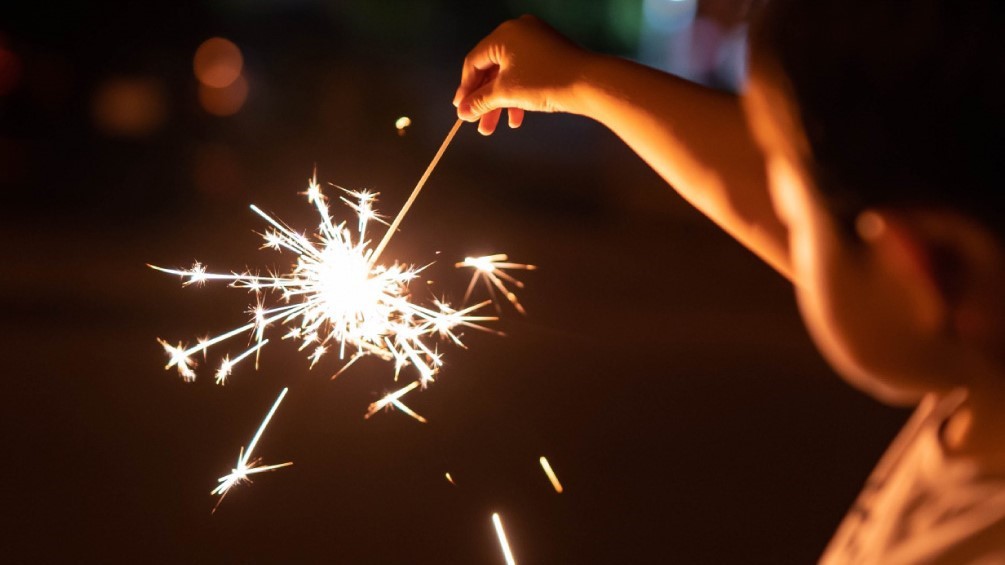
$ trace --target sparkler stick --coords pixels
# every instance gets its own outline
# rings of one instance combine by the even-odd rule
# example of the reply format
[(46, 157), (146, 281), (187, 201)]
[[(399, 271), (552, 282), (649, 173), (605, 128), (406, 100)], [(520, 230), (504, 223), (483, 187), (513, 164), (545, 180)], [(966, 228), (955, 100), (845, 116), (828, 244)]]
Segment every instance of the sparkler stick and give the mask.
[(247, 448), (240, 449), (236, 467), (227, 475), (218, 479), (219, 485), (212, 490), (211, 495), (221, 495), (212, 512), (214, 513), (230, 489), (242, 482), (250, 482), (249, 475), (273, 470), (292, 465), (292, 462), (262, 466), (258, 466), (260, 459), (251, 460), (252, 454), (265, 429), (288, 391), (288, 386), (282, 390), (277, 399), (257, 430)]
[(541, 456), (539, 460), (544, 471), (556, 492), (561, 493), (563, 492), (563, 488), (545, 456)]
[(507, 565), (517, 565), (506, 537), (500, 517), (498, 513), (493, 513), (492, 518), (502, 551)]
[(370, 258), (370, 264), (373, 265), (378, 259), (421, 190), (448, 146), (464, 121), (458, 119), (449, 132), (435, 155), (415, 187), (410, 196), (386, 232), (383, 238), (375, 249)]

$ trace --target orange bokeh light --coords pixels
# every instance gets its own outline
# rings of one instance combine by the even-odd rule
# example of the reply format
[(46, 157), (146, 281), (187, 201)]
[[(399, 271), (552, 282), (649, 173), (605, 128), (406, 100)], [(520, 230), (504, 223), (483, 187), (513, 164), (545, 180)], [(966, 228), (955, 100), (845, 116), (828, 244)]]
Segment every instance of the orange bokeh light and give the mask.
[(138, 136), (149, 135), (158, 129), (167, 119), (167, 104), (162, 84), (157, 79), (145, 77), (113, 77), (102, 82), (96, 90), (91, 103), (91, 112), (94, 125), (103, 133), (121, 136)]
[(193, 69), (196, 77), (203, 86), (219, 89), (226, 88), (235, 82), (241, 75), (243, 67), (243, 57), (241, 51), (232, 41), (219, 37), (213, 37), (203, 42), (196, 51), (193, 63)]

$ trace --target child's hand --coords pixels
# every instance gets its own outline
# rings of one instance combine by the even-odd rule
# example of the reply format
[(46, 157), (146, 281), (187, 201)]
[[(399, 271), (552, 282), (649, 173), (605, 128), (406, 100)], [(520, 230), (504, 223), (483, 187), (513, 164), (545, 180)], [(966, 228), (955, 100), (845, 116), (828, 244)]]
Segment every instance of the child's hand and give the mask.
[(547, 112), (571, 111), (572, 89), (589, 54), (534, 16), (525, 16), (504, 23), (479, 43), (465, 58), (461, 81), (453, 101), (458, 110), (458, 117), (467, 121), (480, 120), (479, 131), (486, 136), (496, 131), (503, 107), (508, 109), (508, 121), (511, 128), (519, 127), (522, 122), (525, 110)]

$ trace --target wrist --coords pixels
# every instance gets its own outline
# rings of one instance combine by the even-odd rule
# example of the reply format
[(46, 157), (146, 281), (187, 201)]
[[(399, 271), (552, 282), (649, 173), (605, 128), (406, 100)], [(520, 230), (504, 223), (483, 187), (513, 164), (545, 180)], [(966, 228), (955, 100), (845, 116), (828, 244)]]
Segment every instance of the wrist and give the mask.
[(563, 111), (579, 115), (600, 121), (601, 116), (599, 111), (600, 105), (599, 100), (607, 89), (604, 85), (604, 78), (609, 72), (610, 66), (621, 59), (608, 55), (589, 52), (585, 52), (572, 70), (573, 78), (563, 97)]

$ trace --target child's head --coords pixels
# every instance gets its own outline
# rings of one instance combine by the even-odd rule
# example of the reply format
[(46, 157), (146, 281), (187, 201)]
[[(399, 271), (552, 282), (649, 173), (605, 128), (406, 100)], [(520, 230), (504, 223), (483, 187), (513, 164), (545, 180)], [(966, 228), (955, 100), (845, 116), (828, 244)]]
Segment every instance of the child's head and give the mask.
[(766, 153), (773, 203), (789, 229), (792, 261), (804, 318), (825, 355), (849, 380), (888, 402), (912, 401), (921, 393), (970, 384), (968, 375), (1000, 374), (1005, 385), (1005, 118), (1005, 4), (997, 0), (925, 0), (912, 2), (876, 0), (770, 0), (752, 35), (751, 79), (745, 102), (754, 132)]

